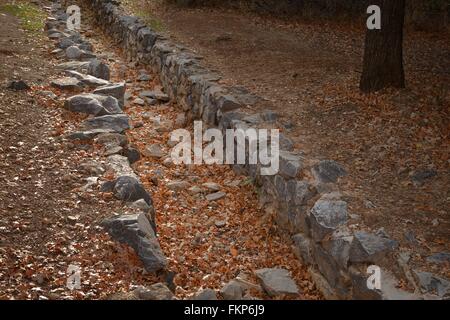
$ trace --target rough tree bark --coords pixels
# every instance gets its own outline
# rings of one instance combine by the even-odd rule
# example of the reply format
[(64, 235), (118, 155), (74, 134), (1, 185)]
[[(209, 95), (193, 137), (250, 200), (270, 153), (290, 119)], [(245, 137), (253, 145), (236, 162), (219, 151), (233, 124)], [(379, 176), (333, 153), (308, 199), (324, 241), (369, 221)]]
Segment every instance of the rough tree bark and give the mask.
[(373, 0), (371, 4), (378, 5), (381, 9), (381, 30), (367, 30), (366, 35), (363, 68), (360, 84), (360, 89), (364, 92), (373, 92), (388, 87), (404, 88), (405, 84), (403, 61), (403, 32), (405, 9), (405, 0)]

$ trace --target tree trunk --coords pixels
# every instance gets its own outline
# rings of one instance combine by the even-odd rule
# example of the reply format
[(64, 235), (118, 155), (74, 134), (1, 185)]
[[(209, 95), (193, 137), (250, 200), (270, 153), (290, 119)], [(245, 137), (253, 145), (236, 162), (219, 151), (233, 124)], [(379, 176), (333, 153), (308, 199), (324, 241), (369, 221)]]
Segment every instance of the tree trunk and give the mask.
[(371, 30), (367, 29), (366, 35), (363, 67), (363, 71), (360, 83), (360, 89), (364, 92), (373, 92), (388, 87), (405, 88), (405, 81), (403, 63), (403, 32), (405, 9), (405, 0), (374, 0), (370, 3), (377, 5), (381, 8), (381, 30)]

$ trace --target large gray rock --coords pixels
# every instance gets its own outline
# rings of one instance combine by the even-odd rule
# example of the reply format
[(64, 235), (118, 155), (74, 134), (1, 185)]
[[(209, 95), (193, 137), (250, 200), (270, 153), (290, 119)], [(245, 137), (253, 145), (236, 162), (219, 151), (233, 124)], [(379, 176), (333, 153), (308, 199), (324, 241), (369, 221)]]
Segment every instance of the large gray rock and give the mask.
[(128, 203), (128, 207), (133, 209), (137, 209), (145, 213), (150, 213), (153, 209), (144, 199), (140, 199), (138, 200), (133, 202), (129, 204)]
[(103, 115), (108, 114), (105, 109), (98, 100), (94, 98), (89, 94), (79, 95), (73, 96), (69, 98), (65, 101), (64, 108), (70, 111), (96, 115)]
[(133, 248), (142, 261), (147, 272), (156, 272), (166, 268), (167, 264), (167, 261), (161, 249), (150, 223), (148, 216), (143, 213), (138, 214), (123, 215), (104, 220), (102, 225), (107, 231), (113, 239), (126, 244)]
[(299, 290), (296, 284), (289, 274), (291, 273), (287, 270), (279, 268), (267, 268), (263, 269), (255, 270), (255, 274), (259, 279), (264, 290), (271, 296), (284, 295), (299, 295)]
[(174, 299), (174, 295), (166, 285), (162, 283), (157, 283), (147, 287), (140, 286), (134, 290), (133, 289), (133, 293), (138, 299), (143, 300), (172, 300)]
[(320, 243), (315, 243), (313, 252), (315, 262), (320, 272), (328, 282), (330, 286), (334, 288), (334, 291), (338, 291), (341, 296), (345, 294), (347, 288), (343, 285), (342, 281), (344, 278), (340, 272), (340, 268), (330, 254), (329, 254), (321, 247)]
[(240, 112), (235, 112), (231, 111), (233, 112), (228, 112), (223, 114), (220, 119), (219, 122), (219, 128), (223, 130), (224, 129), (229, 129), (233, 127), (233, 123), (236, 121), (238, 121), (242, 120), (245, 116), (245, 114)]
[(242, 121), (246, 122), (252, 125), (257, 125), (264, 121), (261, 115), (262, 114), (257, 113), (256, 114), (252, 114), (244, 117), (243, 119), (242, 117)]
[(65, 52), (67, 58), (71, 60), (79, 60), (86, 59), (95, 58), (95, 55), (90, 52), (85, 51), (73, 45), (73, 46), (68, 47)]
[(155, 99), (162, 102), (168, 102), (170, 99), (168, 95), (164, 93), (156, 91), (153, 91), (145, 90), (141, 92), (140, 91), (139, 96), (140, 98), (144, 99), (148, 98)]
[(218, 104), (219, 110), (223, 113), (235, 110), (241, 108), (242, 106), (239, 102), (234, 96), (227, 94), (223, 95), (221, 95), (218, 100)]
[(61, 33), (59, 32), (57, 33), (53, 33), (48, 36), (51, 39), (59, 39), (65, 36)]
[(87, 120), (83, 123), (83, 127), (88, 130), (97, 129), (105, 129), (120, 133), (126, 130), (130, 129), (129, 120), (128, 116), (121, 114), (116, 114), (114, 115), (107, 115), (93, 118)]
[(112, 147), (120, 146), (121, 147), (126, 147), (128, 144), (128, 139), (125, 135), (117, 133), (101, 133), (103, 134), (99, 134), (95, 139), (95, 142), (107, 148)]
[(292, 237), (292, 238), (294, 242), (294, 252), (299, 259), (300, 260), (305, 264), (309, 265), (313, 263), (313, 259), (311, 254), (312, 242), (309, 238), (302, 234), (297, 234)]
[(312, 167), (312, 172), (316, 179), (321, 182), (326, 183), (332, 183), (336, 182), (338, 178), (347, 175), (346, 171), (341, 165), (336, 162), (332, 160), (324, 160)]
[(123, 201), (128, 202), (134, 202), (143, 198), (147, 204), (151, 206), (152, 204), (152, 200), (150, 196), (143, 186), (135, 177), (125, 176), (121, 176), (115, 180), (115, 183), (113, 191), (116, 198)]
[(205, 300), (203, 301), (210, 300), (218, 300), (217, 297), (217, 295), (215, 291), (211, 289), (206, 289), (202, 290), (195, 295), (192, 300)]
[(170, 181), (172, 182), (168, 182), (167, 185), (166, 185), (169, 190), (178, 191), (184, 190), (188, 188), (191, 185), (186, 181)]
[(333, 259), (339, 266), (341, 268), (345, 270), (347, 267), (349, 259), (351, 245), (353, 240), (353, 236), (350, 231), (345, 225), (335, 231), (329, 238), (321, 244), (324, 249)]
[(117, 178), (121, 176), (129, 176), (138, 179), (138, 177), (135, 173), (133, 169), (132, 169), (128, 160), (127, 157), (118, 154), (114, 154), (107, 157), (107, 165), (108, 169), (114, 172), (114, 176)]
[(107, 85), (110, 83), (106, 80), (105, 80), (88, 75), (85, 75), (81, 81), (84, 85), (89, 86), (87, 87), (95, 88)]
[(72, 45), (72, 46), (67, 47), (65, 52), (68, 59), (81, 59), (81, 57), (83, 53), (81, 49), (80, 49), (76, 46)]
[(121, 83), (116, 83), (103, 86), (96, 88), (93, 93), (96, 94), (111, 96), (115, 97), (119, 102), (119, 104), (122, 108), (124, 105), (124, 99), (126, 88), (125, 82)]
[(428, 293), (433, 294), (437, 294), (439, 297), (447, 299), (450, 298), (450, 282), (444, 278), (440, 277), (428, 272), (414, 271), (414, 274), (422, 291)]
[(446, 264), (450, 263), (450, 253), (446, 252), (438, 252), (440, 253), (436, 253), (426, 258), (426, 261), (431, 263), (442, 264)]
[(309, 200), (315, 195), (309, 183), (306, 181), (289, 180), (286, 185), (287, 200), (297, 206), (302, 206), (306, 204), (308, 200)]
[(70, 140), (90, 140), (94, 138), (98, 135), (105, 133), (110, 133), (111, 131), (112, 130), (102, 129), (94, 129), (92, 130), (82, 131), (78, 131), (70, 133), (66, 135), (66, 138)]
[(349, 258), (349, 262), (370, 263), (379, 264), (383, 260), (387, 253), (393, 250), (398, 246), (397, 242), (388, 238), (378, 236), (374, 234), (362, 231), (355, 233), (353, 241), (350, 249)]
[(97, 59), (94, 59), (89, 62), (87, 72), (88, 70), (88, 74), (94, 76), (94, 77), (110, 81), (110, 70), (107, 64)]
[(81, 81), (76, 78), (72, 77), (65, 77), (57, 79), (51, 81), (51, 86), (55, 87), (61, 90), (78, 90), (82, 89), (83, 85)]
[(67, 49), (67, 48), (75, 45), (74, 41), (71, 40), (73, 39), (67, 38), (63, 38), (59, 40), (57, 44), (57, 47), (61, 49)]
[(227, 196), (225, 192), (216, 192), (214, 193), (213, 193), (206, 195), (206, 199), (211, 202), (212, 201), (216, 201), (221, 199)]
[(330, 234), (334, 231), (340, 226), (346, 223), (347, 219), (347, 203), (343, 201), (339, 200), (331, 200), (320, 198), (315, 204), (310, 213), (311, 229), (312, 235), (315, 241), (321, 241), (326, 235)]
[(141, 51), (142, 50), (150, 51), (159, 35), (157, 34), (153, 31), (147, 27), (142, 27), (144, 28), (140, 28), (137, 34), (138, 40), (138, 47)]
[(64, 106), (68, 111), (90, 114), (97, 116), (116, 114), (122, 113), (121, 109), (116, 98), (109, 96), (104, 96), (93, 94), (87, 93), (73, 96), (67, 99)]
[(77, 71), (71, 70), (66, 70), (66, 73), (71, 77), (77, 78), (83, 85), (90, 87), (94, 87), (94, 88), (107, 85), (110, 83), (106, 80), (94, 77), (94, 76), (83, 74)]
[(82, 42), (77, 45), (80, 49), (90, 53), (93, 51), (93, 45), (91, 43), (87, 42)]
[(237, 281), (233, 280), (232, 280), (226, 284), (220, 291), (221, 294), (224, 300), (242, 300), (244, 292), (241, 286)]
[(85, 61), (68, 61), (70, 62), (65, 62), (57, 65), (56, 67), (59, 69), (64, 70), (72, 70), (82, 72), (86, 71), (89, 64), (89, 62)]
[(291, 152), (281, 150), (279, 153), (279, 174), (284, 177), (287, 178), (296, 178), (303, 166), (302, 156), (299, 155)]
[(217, 192), (221, 190), (221, 188), (220, 184), (213, 182), (207, 182), (202, 184), (202, 186), (206, 188), (209, 192)]
[(133, 147), (129, 147), (125, 149), (123, 154), (126, 156), (130, 163), (131, 164), (132, 164), (140, 160), (141, 158), (141, 154), (139, 150)]

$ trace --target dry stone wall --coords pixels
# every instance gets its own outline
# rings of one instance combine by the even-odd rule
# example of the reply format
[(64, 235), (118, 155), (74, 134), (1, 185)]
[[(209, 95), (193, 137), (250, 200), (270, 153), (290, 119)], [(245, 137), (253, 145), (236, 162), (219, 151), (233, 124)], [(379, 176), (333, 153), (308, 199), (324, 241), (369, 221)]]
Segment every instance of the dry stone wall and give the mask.
[[(271, 213), (283, 234), (293, 239), (293, 247), (299, 259), (308, 266), (315, 282), (327, 298), (354, 299), (376, 299), (419, 298), (419, 291), (414, 294), (396, 289), (397, 278), (404, 276), (396, 264), (398, 243), (382, 232), (371, 232), (363, 227), (358, 215), (350, 212), (346, 201), (339, 191), (337, 185), (338, 179), (348, 173), (334, 160), (310, 160), (299, 150), (294, 150), (292, 141), (289, 137), (281, 135), (280, 169), (278, 175), (268, 176), (260, 175), (260, 165), (233, 165), (233, 169), (252, 178), (260, 191), (260, 203)], [(242, 128), (273, 128), (281, 125), (276, 112), (270, 110), (270, 103), (240, 87), (225, 87), (219, 83), (220, 76), (202, 66), (201, 58), (187, 49), (176, 44), (147, 26), (137, 18), (124, 13), (117, 0), (92, 0), (85, 2), (90, 5), (100, 25), (126, 53), (129, 60), (149, 67), (158, 75), (166, 93), (183, 110), (190, 121), (199, 119), (208, 125), (222, 130)], [(367, 285), (367, 269), (368, 265), (377, 265), (382, 269), (381, 289), (369, 289)], [(264, 113), (247, 113), (249, 105), (258, 106), (258, 110), (268, 108)]]

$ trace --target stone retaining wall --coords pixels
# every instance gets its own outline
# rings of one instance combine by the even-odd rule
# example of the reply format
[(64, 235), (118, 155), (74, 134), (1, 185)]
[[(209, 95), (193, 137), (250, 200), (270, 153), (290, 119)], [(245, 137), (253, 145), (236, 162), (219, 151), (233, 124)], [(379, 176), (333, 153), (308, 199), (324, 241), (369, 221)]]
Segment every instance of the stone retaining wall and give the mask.
[[(301, 151), (293, 149), (293, 143), (287, 136), (281, 135), (280, 172), (273, 176), (261, 176), (259, 165), (233, 165), (233, 169), (252, 178), (260, 192), (260, 202), (273, 216), (283, 235), (292, 238), (296, 254), (309, 268), (314, 281), (327, 298), (353, 299), (419, 298), (396, 288), (396, 277), (403, 275), (395, 263), (397, 242), (388, 238), (384, 233), (364, 231), (359, 216), (351, 213), (337, 186), (338, 179), (348, 173), (339, 164), (331, 160), (318, 161), (305, 158)], [(149, 67), (158, 75), (166, 93), (183, 109), (190, 120), (202, 119), (207, 125), (225, 129), (258, 127), (263, 128), (273, 128), (281, 126), (277, 114), (270, 110), (269, 103), (239, 87), (230, 88), (219, 84), (220, 75), (211, 72), (202, 66), (200, 57), (159, 34), (134, 17), (126, 15), (116, 0), (90, 0), (90, 4), (99, 23), (126, 53), (129, 60)], [(382, 290), (372, 290), (367, 288), (367, 267), (374, 264), (382, 268)], [(252, 114), (245, 111), (249, 105), (268, 108), (265, 112)]]

